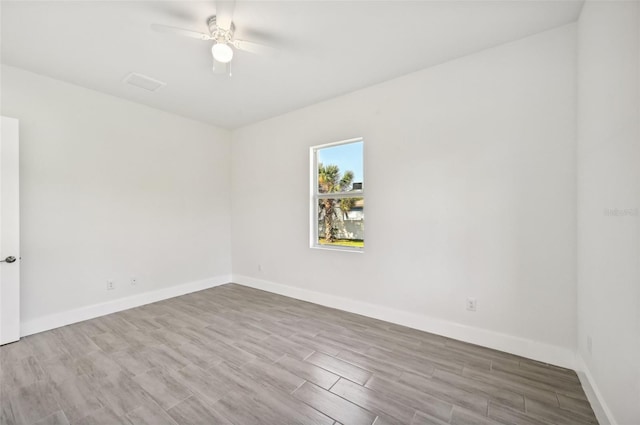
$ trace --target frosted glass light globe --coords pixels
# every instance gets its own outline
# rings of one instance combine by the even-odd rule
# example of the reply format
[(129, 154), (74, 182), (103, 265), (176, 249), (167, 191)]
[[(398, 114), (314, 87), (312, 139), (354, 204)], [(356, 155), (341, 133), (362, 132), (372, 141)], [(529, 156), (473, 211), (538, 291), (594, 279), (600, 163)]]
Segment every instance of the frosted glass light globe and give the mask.
[(228, 44), (224, 43), (215, 43), (212, 48), (212, 53), (215, 60), (222, 63), (227, 63), (231, 61), (233, 57), (233, 50)]

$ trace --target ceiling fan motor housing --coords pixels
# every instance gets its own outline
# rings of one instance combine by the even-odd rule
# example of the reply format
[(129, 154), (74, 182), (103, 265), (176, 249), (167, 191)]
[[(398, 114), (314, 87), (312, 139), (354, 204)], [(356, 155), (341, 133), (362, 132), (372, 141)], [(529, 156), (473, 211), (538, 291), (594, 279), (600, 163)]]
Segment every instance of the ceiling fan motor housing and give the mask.
[(229, 31), (218, 27), (217, 23), (217, 19), (215, 15), (210, 17), (207, 21), (208, 28), (211, 35), (217, 42), (230, 43), (232, 42), (233, 35), (235, 30), (235, 26), (232, 21)]

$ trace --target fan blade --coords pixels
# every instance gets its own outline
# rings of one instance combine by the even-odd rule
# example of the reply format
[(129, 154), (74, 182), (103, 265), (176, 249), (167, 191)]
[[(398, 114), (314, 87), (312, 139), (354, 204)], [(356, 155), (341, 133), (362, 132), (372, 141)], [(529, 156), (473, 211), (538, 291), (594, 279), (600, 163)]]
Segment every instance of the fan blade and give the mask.
[(230, 1), (226, 0), (216, 0), (216, 23), (217, 27), (228, 32), (231, 28), (232, 22), (235, 5), (235, 1), (233, 0)]
[(230, 62), (226, 63), (223, 63), (213, 59), (213, 73), (217, 75), (229, 75), (230, 73)]
[(233, 40), (233, 46), (240, 50), (246, 51), (252, 53), (264, 55), (274, 54), (278, 51), (274, 48), (257, 43), (243, 40)]
[(168, 33), (176, 35), (183, 36), (203, 40), (212, 40), (213, 38), (208, 34), (184, 29), (175, 27), (158, 24), (152, 24), (151, 27), (152, 30), (162, 33)]

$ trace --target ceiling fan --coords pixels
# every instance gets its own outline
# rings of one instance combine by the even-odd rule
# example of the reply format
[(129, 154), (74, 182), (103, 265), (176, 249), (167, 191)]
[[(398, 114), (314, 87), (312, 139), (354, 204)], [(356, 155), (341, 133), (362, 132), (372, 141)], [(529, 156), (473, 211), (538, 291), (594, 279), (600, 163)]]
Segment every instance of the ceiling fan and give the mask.
[(216, 15), (209, 17), (207, 22), (209, 33), (205, 33), (159, 24), (152, 24), (151, 28), (157, 32), (168, 33), (198, 39), (205, 41), (213, 41), (212, 49), (213, 63), (213, 72), (216, 74), (224, 74), (231, 75), (231, 69), (230, 65), (234, 54), (234, 49), (260, 54), (266, 54), (271, 53), (273, 49), (264, 45), (244, 40), (234, 38), (235, 26), (232, 20), (235, 3), (234, 1), (224, 1), (218, 0), (216, 3)]

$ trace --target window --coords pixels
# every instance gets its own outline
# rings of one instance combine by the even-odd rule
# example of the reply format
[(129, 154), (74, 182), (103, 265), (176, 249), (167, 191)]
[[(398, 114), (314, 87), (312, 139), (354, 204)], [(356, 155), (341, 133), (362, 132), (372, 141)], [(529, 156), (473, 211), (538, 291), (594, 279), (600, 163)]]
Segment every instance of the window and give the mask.
[(362, 137), (340, 142), (317, 146), (311, 148), (311, 247), (336, 249), (354, 251), (362, 251), (364, 247), (364, 188), (363, 143)]

